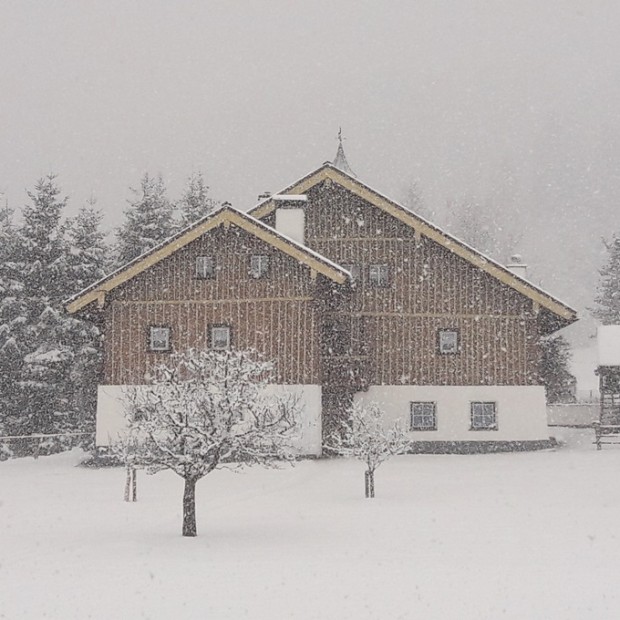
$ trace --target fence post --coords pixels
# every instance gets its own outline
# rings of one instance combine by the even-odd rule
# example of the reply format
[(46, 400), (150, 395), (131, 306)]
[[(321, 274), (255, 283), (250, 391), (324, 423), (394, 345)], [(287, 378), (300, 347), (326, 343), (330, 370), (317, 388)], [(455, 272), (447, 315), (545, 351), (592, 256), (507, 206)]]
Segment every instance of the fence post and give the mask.
[(593, 421), (593, 426), (595, 433), (595, 442), (597, 446), (597, 450), (601, 450), (602, 449), (601, 438), (601, 424), (599, 421), (595, 421), (594, 423)]

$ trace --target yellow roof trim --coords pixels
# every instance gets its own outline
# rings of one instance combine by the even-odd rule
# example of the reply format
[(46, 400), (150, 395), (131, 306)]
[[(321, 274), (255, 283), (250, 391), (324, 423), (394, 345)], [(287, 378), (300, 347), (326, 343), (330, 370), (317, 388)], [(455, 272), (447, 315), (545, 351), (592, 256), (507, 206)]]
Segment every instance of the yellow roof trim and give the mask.
[(243, 229), (320, 273), (340, 284), (344, 283), (347, 278), (346, 274), (328, 262), (320, 260), (311, 249), (305, 250), (294, 242), (289, 240), (252, 217), (226, 207), (179, 236), (157, 247), (100, 282), (90, 287), (67, 303), (66, 310), (72, 314), (96, 301), (99, 309), (104, 305), (106, 293), (125, 283), (200, 237), (210, 230), (222, 224), (226, 226), (233, 224)]
[[(577, 318), (574, 310), (533, 285), (512, 274), (509, 270), (474, 250), (462, 242), (450, 236), (405, 208), (392, 201), (331, 165), (327, 164), (282, 191), (288, 194), (303, 194), (318, 183), (329, 179), (393, 216), (400, 221), (464, 259), (552, 312), (568, 322), (573, 322)], [(249, 212), (254, 218), (262, 218), (276, 209), (275, 201), (271, 200), (260, 204)]]

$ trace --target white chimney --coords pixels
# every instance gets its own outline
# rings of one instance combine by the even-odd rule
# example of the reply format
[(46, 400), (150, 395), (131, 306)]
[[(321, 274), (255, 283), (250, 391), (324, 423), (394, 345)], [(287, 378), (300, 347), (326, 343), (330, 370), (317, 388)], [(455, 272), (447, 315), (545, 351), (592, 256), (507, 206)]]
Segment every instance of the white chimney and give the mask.
[(275, 213), (275, 227), (277, 231), (290, 238), (302, 244), (305, 243), (305, 210), (299, 206), (308, 200), (305, 195), (276, 195), (272, 197), (278, 204)]
[(523, 261), (521, 255), (515, 254), (510, 257), (510, 261), (508, 265), (507, 264), (507, 269), (516, 275), (524, 279), (527, 279), (527, 265)]

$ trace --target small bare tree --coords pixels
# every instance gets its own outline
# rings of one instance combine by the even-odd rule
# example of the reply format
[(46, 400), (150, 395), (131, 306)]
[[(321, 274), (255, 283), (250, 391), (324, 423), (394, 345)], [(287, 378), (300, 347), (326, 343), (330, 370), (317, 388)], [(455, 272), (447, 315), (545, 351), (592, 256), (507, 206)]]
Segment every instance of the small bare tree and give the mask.
[(336, 428), (325, 444), (326, 448), (340, 455), (348, 457), (354, 457), (364, 462), (367, 468), (365, 474), (365, 498), (374, 498), (375, 494), (374, 473), (379, 465), (393, 456), (406, 452), (412, 443), (399, 422), (388, 428), (385, 427), (384, 413), (377, 404), (373, 403), (366, 406), (355, 404), (348, 410), (346, 419), (342, 421), (340, 428)]
[(118, 458), (124, 464), (126, 473), (124, 497), (125, 502), (137, 502), (137, 468), (139, 457), (140, 446), (135, 427), (130, 424), (127, 432), (119, 434), (115, 441), (110, 445), (111, 454)]
[(169, 468), (184, 479), (182, 534), (186, 536), (196, 536), (195, 486), (199, 480), (219, 467), (276, 466), (279, 461), (293, 459), (289, 444), (296, 419), (297, 403), (295, 398), (270, 396), (265, 388), (272, 382), (273, 365), (258, 358), (257, 354), (248, 351), (218, 350), (199, 351), (191, 350), (184, 353), (173, 354), (168, 361), (154, 369), (151, 385), (128, 389), (125, 395), (130, 431), (139, 438), (134, 453), (135, 463), (145, 467), (150, 474)]

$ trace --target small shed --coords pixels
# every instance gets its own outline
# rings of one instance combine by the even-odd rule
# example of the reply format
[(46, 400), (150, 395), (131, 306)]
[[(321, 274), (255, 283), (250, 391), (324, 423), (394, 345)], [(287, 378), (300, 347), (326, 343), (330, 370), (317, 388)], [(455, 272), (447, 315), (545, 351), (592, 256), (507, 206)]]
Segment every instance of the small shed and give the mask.
[(597, 333), (598, 355), (598, 362), (597, 373), (599, 377), (600, 399), (600, 422), (604, 425), (620, 425), (620, 325), (600, 326)]

